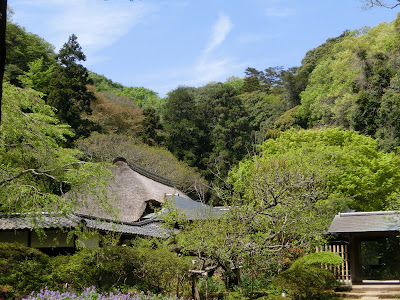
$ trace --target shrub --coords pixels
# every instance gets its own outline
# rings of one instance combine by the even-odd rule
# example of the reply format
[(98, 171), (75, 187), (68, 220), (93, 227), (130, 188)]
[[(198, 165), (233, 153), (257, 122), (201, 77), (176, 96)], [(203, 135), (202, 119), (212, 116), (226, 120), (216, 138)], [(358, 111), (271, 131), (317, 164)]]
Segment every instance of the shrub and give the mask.
[(150, 290), (157, 293), (164, 291), (173, 291), (181, 281), (187, 277), (187, 271), (191, 265), (186, 257), (177, 256), (176, 253), (171, 252), (168, 245), (155, 239), (136, 239), (133, 247), (134, 247), (136, 255), (137, 268), (135, 271), (136, 276), (141, 279), (140, 284), (140, 288), (144, 290)]
[(49, 257), (45, 254), (38, 250), (21, 245), (23, 244), (13, 243), (0, 243), (0, 284), (0, 298), (15, 298), (45, 287), (50, 281), (51, 267)]
[(280, 273), (274, 280), (274, 285), (279, 288), (288, 290), (292, 298), (297, 299), (312, 299), (326, 290), (334, 286), (336, 282), (334, 275), (329, 271), (321, 266), (326, 265), (339, 266), (342, 262), (342, 258), (337, 254), (330, 252), (320, 252), (306, 255), (295, 261), (290, 268)]
[(155, 292), (168, 291), (172, 291), (176, 286), (178, 279), (185, 275), (189, 265), (186, 259), (179, 257), (174, 253), (170, 252), (166, 246), (159, 242), (143, 239), (137, 239), (133, 247), (127, 246), (109, 246), (93, 249), (85, 248), (71, 256), (57, 257), (52, 259), (53, 269), (52, 278), (60, 289), (66, 282), (69, 287), (75, 290), (80, 290), (88, 286), (96, 286), (99, 290), (106, 291), (127, 286), (137, 286), (144, 290), (150, 290)]
[(105, 291), (115, 287), (126, 285), (132, 285), (135, 283), (134, 270), (136, 266), (135, 252), (132, 247), (112, 246), (97, 248), (93, 249), (89, 248), (85, 248), (71, 256), (59, 257), (55, 258), (53, 262), (54, 267), (53, 276), (54, 281), (60, 285), (67, 283), (72, 289), (79, 290), (88, 286), (96, 286), (100, 289)]

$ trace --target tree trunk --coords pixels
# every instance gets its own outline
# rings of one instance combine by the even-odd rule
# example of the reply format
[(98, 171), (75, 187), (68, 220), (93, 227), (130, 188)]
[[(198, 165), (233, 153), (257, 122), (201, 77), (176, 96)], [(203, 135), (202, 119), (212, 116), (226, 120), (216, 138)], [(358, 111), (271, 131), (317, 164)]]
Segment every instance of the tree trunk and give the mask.
[(192, 298), (195, 300), (200, 300), (200, 296), (198, 287), (197, 282), (197, 274), (193, 273), (192, 274)]
[(6, 32), (7, 10), (7, 0), (0, 0), (0, 124), (1, 122), (1, 108), (2, 98), (3, 82), (5, 65), (6, 55)]

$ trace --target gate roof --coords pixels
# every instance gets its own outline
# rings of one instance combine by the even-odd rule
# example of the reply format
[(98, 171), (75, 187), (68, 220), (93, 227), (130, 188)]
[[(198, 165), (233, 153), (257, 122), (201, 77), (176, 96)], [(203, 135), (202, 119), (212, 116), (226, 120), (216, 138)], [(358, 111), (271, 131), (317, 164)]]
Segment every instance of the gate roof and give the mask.
[(374, 232), (379, 232), (400, 231), (400, 212), (396, 211), (376, 211), (372, 212), (362, 212), (340, 213), (336, 215), (329, 228), (327, 232), (331, 234), (336, 233), (351, 233)]

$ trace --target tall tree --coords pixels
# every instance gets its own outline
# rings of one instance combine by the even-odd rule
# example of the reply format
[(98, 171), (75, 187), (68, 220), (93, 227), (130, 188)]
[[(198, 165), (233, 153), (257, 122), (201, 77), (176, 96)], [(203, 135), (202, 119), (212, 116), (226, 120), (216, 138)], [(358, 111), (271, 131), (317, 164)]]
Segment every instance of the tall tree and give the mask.
[(47, 103), (51, 105), (57, 109), (57, 115), (60, 120), (69, 124), (75, 130), (76, 138), (83, 136), (88, 136), (95, 126), (86, 119), (82, 119), (81, 113), (91, 114), (91, 103), (95, 98), (93, 93), (87, 90), (87, 85), (91, 83), (89, 76), (88, 70), (78, 63), (87, 59), (82, 50), (77, 40), (77, 37), (73, 34), (64, 45), (56, 57), (58, 65), (50, 82), (47, 99)]
[(199, 125), (201, 122), (198, 106), (196, 105), (194, 97), (186, 87), (180, 87), (169, 93), (162, 115), (163, 125), (168, 134), (166, 144), (168, 148), (177, 158), (186, 162), (191, 166), (196, 166), (201, 158), (201, 153), (204, 151), (202, 143), (199, 142), (200, 137), (204, 135)]
[(232, 171), (230, 178), (234, 186), (234, 193), (227, 196), (226, 200), (231, 209), (218, 218), (185, 224), (182, 231), (177, 235), (177, 241), (186, 251), (197, 254), (203, 264), (199, 266), (203, 271), (215, 264), (224, 270), (227, 288), (232, 288), (241, 283), (241, 273), (251, 277), (268, 278), (271, 273), (275, 274), (284, 268), (291, 249), (300, 250), (304, 248), (306, 252), (311, 245), (321, 238), (322, 233), (330, 219), (326, 217), (328, 212), (315, 204), (326, 197), (326, 190), (323, 182), (314, 170), (302, 165), (300, 160), (293, 158), (288, 160), (271, 158), (251, 169), (244, 165)]
[(2, 97), (3, 83), (4, 73), (6, 54), (6, 33), (7, 11), (7, 0), (1, 0), (0, 3), (0, 124), (1, 122), (1, 117), (2, 113), (1, 111), (2, 101)]

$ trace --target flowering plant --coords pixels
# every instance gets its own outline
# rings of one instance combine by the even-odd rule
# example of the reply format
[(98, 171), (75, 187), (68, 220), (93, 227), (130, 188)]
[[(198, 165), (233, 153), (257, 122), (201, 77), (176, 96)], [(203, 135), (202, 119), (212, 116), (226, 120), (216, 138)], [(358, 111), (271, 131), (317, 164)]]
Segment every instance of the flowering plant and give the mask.
[(167, 294), (159, 295), (146, 294), (142, 292), (139, 293), (137, 292), (124, 294), (117, 290), (107, 293), (108, 292), (98, 293), (94, 287), (90, 287), (83, 290), (82, 294), (77, 294), (69, 291), (61, 293), (60, 291), (53, 291), (46, 288), (41, 290), (38, 292), (33, 292), (26, 298), (21, 299), (24, 300), (68, 300), (72, 299), (81, 300), (126, 300), (124, 299), (131, 300), (174, 300), (178, 299), (177, 297), (168, 295)]

